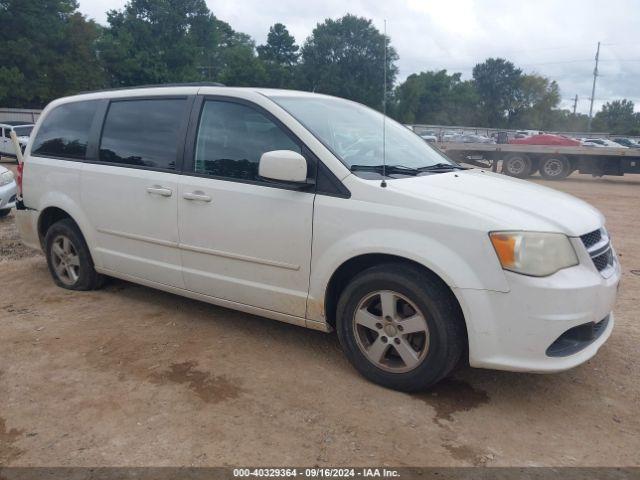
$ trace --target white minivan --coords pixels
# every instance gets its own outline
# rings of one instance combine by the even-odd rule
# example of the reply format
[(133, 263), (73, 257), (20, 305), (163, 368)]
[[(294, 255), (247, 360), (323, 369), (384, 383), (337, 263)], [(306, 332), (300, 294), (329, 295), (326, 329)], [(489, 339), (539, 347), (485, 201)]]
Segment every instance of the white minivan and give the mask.
[(16, 220), (25, 244), (43, 249), (55, 283), (72, 290), (96, 289), (107, 275), (227, 307), (327, 332), (336, 330), (346, 356), (365, 377), (385, 386), (406, 391), (424, 390), (449, 374), (458, 363), (468, 360), (471, 366), (516, 371), (551, 372), (571, 368), (593, 357), (611, 333), (620, 268), (600, 212), (574, 197), (524, 181), (457, 165), (404, 126), (386, 118), (374, 110), (344, 99), (303, 92), (208, 85), (174, 85), (89, 93), (57, 100), (47, 106), (35, 127), (18, 180), (21, 193)]

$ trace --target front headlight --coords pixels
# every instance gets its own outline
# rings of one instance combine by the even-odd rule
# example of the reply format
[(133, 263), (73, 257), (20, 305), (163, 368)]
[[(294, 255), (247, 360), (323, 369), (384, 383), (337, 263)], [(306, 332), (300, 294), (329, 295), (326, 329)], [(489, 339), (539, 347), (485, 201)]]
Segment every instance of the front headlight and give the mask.
[(9, 171), (7, 171), (0, 174), (0, 186), (3, 186), (9, 184), (14, 181), (14, 176), (13, 172)]
[(559, 233), (520, 232), (491, 232), (490, 238), (503, 269), (526, 275), (541, 277), (550, 275), (564, 268), (578, 265), (578, 258), (570, 241), (566, 235)]

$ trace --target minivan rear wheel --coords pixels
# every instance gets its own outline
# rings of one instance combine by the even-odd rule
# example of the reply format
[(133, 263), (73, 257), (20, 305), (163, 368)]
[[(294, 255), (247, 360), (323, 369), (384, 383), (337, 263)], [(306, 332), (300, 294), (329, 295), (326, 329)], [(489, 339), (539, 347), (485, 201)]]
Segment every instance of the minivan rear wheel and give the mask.
[(409, 392), (425, 390), (449, 374), (458, 363), (465, 349), (465, 329), (461, 311), (450, 290), (438, 279), (416, 267), (406, 264), (386, 264), (367, 269), (355, 277), (342, 292), (337, 308), (337, 330), (340, 342), (347, 357), (357, 370), (368, 379), (385, 387)]
[(54, 223), (47, 231), (45, 237), (45, 252), (49, 270), (56, 284), (61, 287), (72, 290), (91, 290), (99, 288), (103, 283), (104, 277), (95, 271), (94, 264), (87, 245), (77, 225), (71, 219), (67, 218)]

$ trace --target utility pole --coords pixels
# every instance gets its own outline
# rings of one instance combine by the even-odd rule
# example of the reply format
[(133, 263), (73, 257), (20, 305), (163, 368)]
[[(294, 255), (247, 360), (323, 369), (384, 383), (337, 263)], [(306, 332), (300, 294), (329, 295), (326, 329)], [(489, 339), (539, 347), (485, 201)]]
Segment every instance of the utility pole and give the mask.
[(596, 80), (598, 76), (598, 66), (600, 47), (600, 42), (598, 42), (596, 55), (595, 58), (595, 66), (593, 74), (593, 81), (591, 97), (590, 102), (590, 106), (588, 124), (588, 131), (590, 132), (591, 130), (592, 118), (596, 84)]
[(573, 110), (573, 115), (575, 116), (576, 114), (578, 98), (578, 94), (576, 94), (574, 99)]

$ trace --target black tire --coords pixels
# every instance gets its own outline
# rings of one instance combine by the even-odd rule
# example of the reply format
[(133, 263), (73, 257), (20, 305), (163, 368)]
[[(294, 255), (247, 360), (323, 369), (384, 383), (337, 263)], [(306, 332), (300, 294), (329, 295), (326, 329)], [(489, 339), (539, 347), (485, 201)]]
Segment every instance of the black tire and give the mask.
[(11, 210), (10, 209), (6, 209), (4, 210), (0, 210), (0, 218), (3, 218), (8, 216)]
[(548, 180), (560, 180), (566, 178), (572, 171), (571, 163), (565, 156), (560, 155), (556, 156), (552, 156), (539, 159), (539, 170), (542, 177)]
[[(45, 235), (44, 244), (48, 267), (55, 283), (59, 286), (66, 289), (84, 291), (97, 289), (101, 287), (104, 281), (104, 277), (95, 271), (94, 264), (89, 249), (83, 236), (75, 222), (68, 217), (57, 222), (50, 226)], [(58, 273), (56, 270), (54, 250), (54, 242), (63, 241), (66, 237), (71, 245), (71, 250), (77, 258), (77, 266), (75, 267), (77, 278), (73, 279), (70, 275), (65, 276)]]
[(533, 162), (526, 154), (511, 154), (504, 158), (502, 165), (502, 173), (517, 178), (528, 178), (533, 172)]
[[(412, 265), (393, 263), (389, 263), (367, 269), (356, 276), (347, 286), (341, 294), (337, 307), (337, 333), (344, 352), (351, 363), (362, 375), (373, 382), (388, 388), (409, 392), (421, 391), (429, 388), (448, 375), (458, 364), (467, 347), (466, 330), (462, 313), (459, 306), (452, 293), (441, 280)], [(358, 336), (362, 334), (355, 319), (356, 313), (363, 300), (375, 295), (377, 291), (396, 292), (412, 302), (425, 320), (428, 328), (428, 346), (424, 351), (424, 356), (410, 371), (394, 372), (377, 365), (365, 355)], [(383, 359), (396, 357), (400, 361), (399, 352), (389, 336), (389, 346)], [(385, 341), (386, 325), (378, 334)], [(408, 336), (399, 332), (393, 334), (403, 337)], [(401, 342), (395, 336), (393, 342)]]

